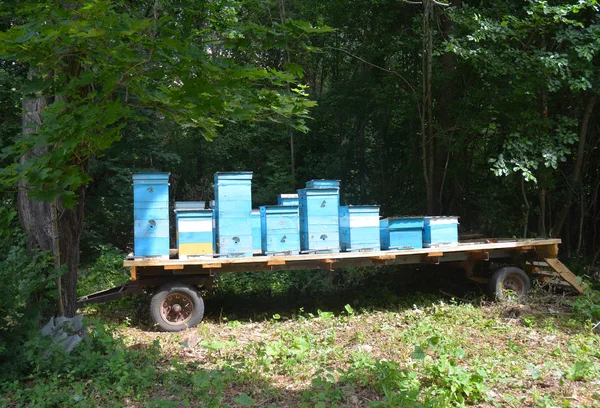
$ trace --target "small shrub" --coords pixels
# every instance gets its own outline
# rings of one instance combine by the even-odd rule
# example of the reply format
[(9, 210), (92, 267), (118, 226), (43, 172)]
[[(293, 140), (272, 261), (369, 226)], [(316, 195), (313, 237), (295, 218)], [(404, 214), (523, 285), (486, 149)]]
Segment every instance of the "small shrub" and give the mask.
[(573, 302), (572, 306), (575, 313), (579, 316), (585, 319), (588, 319), (594, 322), (600, 321), (600, 291), (592, 290), (587, 290), (585, 293), (577, 297)]
[(96, 247), (100, 254), (96, 259), (94, 263), (82, 270), (78, 285), (78, 294), (79, 296), (114, 287), (129, 281), (129, 273), (128, 269), (123, 267), (123, 260), (125, 256), (121, 251), (109, 244)]
[(39, 251), (28, 251), (26, 247), (26, 239), (18, 224), (17, 211), (3, 206), (0, 210), (0, 251), (3, 255), (0, 259), (0, 382), (5, 378), (17, 377), (27, 372), (22, 355), (23, 346), (32, 333), (38, 330), (41, 311), (51, 305), (55, 298), (54, 282), (58, 273), (51, 265), (49, 253)]

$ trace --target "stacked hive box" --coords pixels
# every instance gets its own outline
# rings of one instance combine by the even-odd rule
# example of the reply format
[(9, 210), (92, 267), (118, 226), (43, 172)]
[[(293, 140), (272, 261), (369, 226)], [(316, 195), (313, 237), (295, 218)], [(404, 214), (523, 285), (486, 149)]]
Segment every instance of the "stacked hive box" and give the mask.
[(288, 206), (287, 205), (297, 206), (299, 205), (298, 194), (280, 194), (278, 197), (278, 205)]
[(262, 237), (262, 252), (266, 255), (287, 255), (298, 254), (300, 250), (298, 206), (289, 205), (279, 206), (261, 206), (260, 210)]
[(175, 202), (177, 248), (180, 259), (187, 259), (198, 256), (212, 256), (213, 252), (213, 211), (204, 209), (206, 202)]
[(218, 253), (224, 257), (252, 256), (252, 223), (251, 186), (252, 172), (217, 172), (214, 177), (215, 191), (215, 209), (216, 241)]
[(169, 259), (169, 185), (168, 181), (169, 173), (150, 173), (146, 174), (133, 174), (134, 206), (134, 255), (140, 257), (157, 257), (163, 259)]
[(458, 217), (454, 216), (441, 216), (437, 217), (425, 217), (424, 224), (423, 245), (426, 247), (434, 247), (453, 246), (458, 245)]
[(355, 251), (380, 250), (380, 234), (379, 211), (379, 206), (342, 206), (339, 210), (339, 222), (340, 244), (342, 251)]
[(406, 249), (421, 249), (423, 246), (423, 230), (424, 222), (423, 217), (395, 217), (385, 219), (380, 221), (381, 244), (381, 248), (385, 250)]
[(298, 190), (299, 202), (300, 230), (300, 235), (301, 251), (309, 253), (335, 253), (339, 252), (339, 181), (333, 180), (314, 180), (307, 182), (305, 189)]
[(259, 254), (262, 252), (261, 247), (262, 243), (261, 238), (261, 214), (259, 209), (252, 209), (252, 248), (254, 254)]

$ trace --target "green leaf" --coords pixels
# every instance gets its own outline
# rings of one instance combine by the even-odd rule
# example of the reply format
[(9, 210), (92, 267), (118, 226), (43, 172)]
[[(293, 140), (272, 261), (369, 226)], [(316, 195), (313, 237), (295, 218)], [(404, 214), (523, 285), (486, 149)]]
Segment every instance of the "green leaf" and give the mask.
[(250, 407), (255, 405), (256, 401), (247, 394), (245, 393), (240, 393), (237, 397), (233, 398), (234, 401), (239, 404), (245, 407)]
[(424, 360), (425, 356), (424, 350), (419, 346), (415, 346), (413, 352), (410, 357), (416, 360)]

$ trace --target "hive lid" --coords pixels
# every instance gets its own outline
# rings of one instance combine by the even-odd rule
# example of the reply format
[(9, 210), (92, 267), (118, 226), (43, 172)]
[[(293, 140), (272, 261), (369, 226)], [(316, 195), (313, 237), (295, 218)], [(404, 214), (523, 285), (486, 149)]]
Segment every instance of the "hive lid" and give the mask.
[(177, 211), (186, 211), (197, 210), (205, 210), (206, 201), (181, 201), (179, 202), (175, 202), (174, 210)]
[(315, 179), (306, 182), (306, 187), (309, 188), (339, 188), (340, 182), (339, 180), (316, 179)]
[(132, 175), (134, 183), (138, 183), (153, 182), (159, 181), (168, 182), (169, 177), (170, 173), (166, 172), (160, 172), (158, 173), (137, 173)]
[(458, 224), (458, 220), (460, 218), (457, 216), (426, 216), (424, 220), (426, 225), (435, 225), (454, 224)]
[(324, 194), (331, 195), (339, 195), (339, 188), (310, 188), (306, 187), (308, 188), (300, 189), (298, 190), (298, 194), (301, 195), (320, 195)]
[(243, 172), (216, 172), (214, 175), (214, 181), (215, 183), (219, 181), (226, 180), (251, 180), (253, 176), (253, 172), (249, 171)]

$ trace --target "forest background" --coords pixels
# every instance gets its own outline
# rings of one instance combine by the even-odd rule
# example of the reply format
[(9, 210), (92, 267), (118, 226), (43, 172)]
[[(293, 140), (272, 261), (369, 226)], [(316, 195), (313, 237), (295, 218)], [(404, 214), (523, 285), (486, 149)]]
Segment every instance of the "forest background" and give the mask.
[[(0, 234), (6, 259), (0, 263), (3, 327), (7, 340), (0, 348), (4, 355), (24, 339), (15, 334), (15, 320), (27, 331), (39, 323), (24, 317), (34, 304), (61, 305), (73, 314), (77, 279), (98, 272), (98, 262), (132, 251), (132, 172), (170, 171), (171, 201), (213, 200), (212, 182), (215, 171), (253, 171), (253, 206), (274, 204), (278, 193), (291, 193), (312, 178), (340, 179), (342, 204), (380, 204), (382, 216), (426, 214), (460, 216), (461, 230), (491, 237), (561, 237), (561, 257), (572, 260), (578, 273), (592, 279), (600, 259), (600, 49), (600, 17), (598, 1), (451, 1), (449, 5), (435, 1), (217, 1), (157, 1), (6, 1), (1, 3), (0, 90), (2, 190)], [(64, 300), (57, 302), (55, 287), (60, 274)], [(31, 256), (26, 244), (49, 251)], [(18, 198), (17, 184), (29, 195)], [(30, 235), (22, 235), (22, 221)]]

